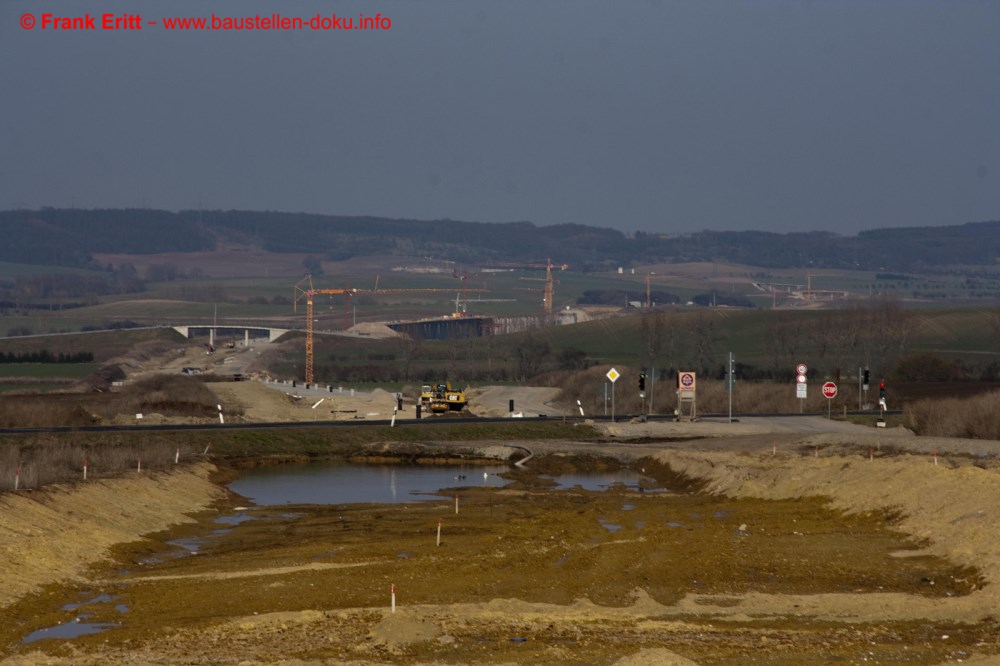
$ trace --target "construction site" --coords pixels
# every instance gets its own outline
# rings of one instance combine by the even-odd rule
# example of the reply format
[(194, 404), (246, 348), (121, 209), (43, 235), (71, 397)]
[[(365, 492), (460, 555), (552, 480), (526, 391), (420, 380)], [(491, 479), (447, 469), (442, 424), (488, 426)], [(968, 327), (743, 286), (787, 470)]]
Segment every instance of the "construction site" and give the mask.
[[(454, 309), (448, 316), (406, 321), (384, 322), (388, 329), (415, 340), (438, 340), (470, 338), (521, 332), (540, 326), (561, 323), (563, 319), (554, 315), (555, 286), (559, 280), (552, 275), (554, 270), (566, 271), (569, 264), (555, 264), (548, 258), (544, 263), (491, 263), (481, 265), (484, 270), (545, 270), (545, 278), (520, 278), (544, 282), (542, 288), (521, 288), (542, 293), (540, 313), (533, 315), (501, 316), (477, 316), (468, 314), (469, 294), (478, 295), (477, 303), (504, 301), (509, 299), (495, 299), (484, 301), (481, 296), (489, 290), (470, 286), (471, 275), (465, 270), (461, 274), (453, 272), (452, 277), (461, 281), (458, 289), (432, 288), (387, 288), (380, 286), (380, 276), (376, 277), (374, 288), (366, 290), (347, 286), (336, 288), (320, 288), (315, 286), (312, 276), (308, 275), (295, 285), (294, 307), (297, 312), (300, 304), (304, 304), (305, 324), (305, 366), (304, 379), (306, 383), (314, 383), (316, 300), (322, 296), (343, 298), (343, 330), (348, 330), (355, 326), (352, 315), (352, 300), (361, 297), (379, 298), (397, 296), (437, 295), (455, 293)], [(576, 323), (581, 318), (574, 316), (570, 323)]]

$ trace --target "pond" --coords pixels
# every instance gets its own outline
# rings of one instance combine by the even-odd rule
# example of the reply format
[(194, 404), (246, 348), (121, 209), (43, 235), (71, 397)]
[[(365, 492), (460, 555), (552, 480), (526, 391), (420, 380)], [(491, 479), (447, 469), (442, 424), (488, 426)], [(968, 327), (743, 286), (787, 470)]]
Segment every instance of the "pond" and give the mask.
[[(434, 499), (438, 490), (445, 488), (476, 487), (502, 487), (508, 482), (500, 475), (511, 469), (508, 465), (475, 465), (448, 466), (407, 464), (383, 465), (325, 461), (257, 467), (242, 471), (239, 478), (228, 486), (231, 490), (251, 500), (258, 505), (305, 504), (397, 503)], [(614, 472), (577, 472), (567, 475), (551, 477), (557, 490), (575, 487), (596, 491), (604, 490), (618, 484), (636, 490), (642, 477), (637, 471), (626, 469)]]

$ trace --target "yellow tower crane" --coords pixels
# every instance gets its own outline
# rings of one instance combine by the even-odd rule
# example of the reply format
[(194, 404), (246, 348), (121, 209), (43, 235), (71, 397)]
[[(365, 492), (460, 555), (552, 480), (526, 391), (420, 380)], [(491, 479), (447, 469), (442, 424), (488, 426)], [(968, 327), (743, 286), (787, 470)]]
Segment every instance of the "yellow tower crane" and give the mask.
[(310, 384), (314, 382), (313, 360), (314, 356), (313, 350), (314, 338), (314, 296), (318, 294), (330, 295), (343, 294), (347, 300), (353, 294), (358, 293), (359, 290), (347, 287), (339, 289), (316, 289), (313, 285), (311, 275), (308, 275), (295, 286), (295, 294), (294, 307), (296, 311), (299, 300), (306, 300), (306, 315), (307, 319), (306, 336), (305, 383)]
[(543, 307), (544, 313), (548, 318), (553, 314), (554, 284), (559, 281), (553, 278), (553, 268), (557, 268), (564, 271), (569, 268), (569, 264), (565, 263), (559, 264), (553, 264), (551, 259), (547, 259), (545, 263), (494, 263), (482, 264), (483, 267), (492, 268), (533, 269), (537, 269), (542, 268), (546, 269), (545, 285), (543, 289)]
[[(306, 326), (305, 373), (304, 381), (311, 385), (314, 381), (314, 295), (333, 295), (342, 294), (345, 298), (345, 328), (347, 328), (347, 305), (351, 296), (359, 294), (385, 295), (394, 294), (439, 293), (452, 293), (453, 289), (425, 288), (413, 288), (389, 289), (379, 288), (377, 278), (374, 290), (364, 290), (347, 287), (334, 289), (319, 289), (314, 287), (310, 274), (294, 286), (295, 298), (293, 304), (293, 311), (297, 311), (297, 305), (300, 300), (305, 300), (307, 322)], [(467, 292), (484, 292), (486, 289), (468, 289)]]

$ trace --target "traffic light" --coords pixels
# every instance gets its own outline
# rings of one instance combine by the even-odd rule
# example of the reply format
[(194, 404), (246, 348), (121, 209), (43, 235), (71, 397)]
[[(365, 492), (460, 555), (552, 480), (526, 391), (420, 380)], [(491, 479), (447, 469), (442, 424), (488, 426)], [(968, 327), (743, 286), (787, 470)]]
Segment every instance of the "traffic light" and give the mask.
[(641, 392), (645, 390), (646, 375), (645, 371), (641, 371), (639, 375), (638, 383), (639, 391)]
[(863, 371), (863, 384), (866, 390), (870, 383), (870, 370), (866, 368)]
[(884, 380), (880, 381), (879, 388), (879, 395), (880, 399), (884, 399), (886, 394), (886, 384)]

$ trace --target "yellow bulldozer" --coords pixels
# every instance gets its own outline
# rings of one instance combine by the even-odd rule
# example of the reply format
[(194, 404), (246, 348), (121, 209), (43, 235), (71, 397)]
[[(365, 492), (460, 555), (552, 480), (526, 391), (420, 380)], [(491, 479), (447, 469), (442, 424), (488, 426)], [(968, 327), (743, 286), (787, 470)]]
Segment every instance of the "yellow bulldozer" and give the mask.
[(461, 411), (467, 406), (467, 400), (464, 391), (453, 388), (449, 381), (435, 386), (427, 385), (422, 386), (420, 397), (420, 402), (422, 409), (428, 410), (432, 413), (439, 414), (454, 411)]

